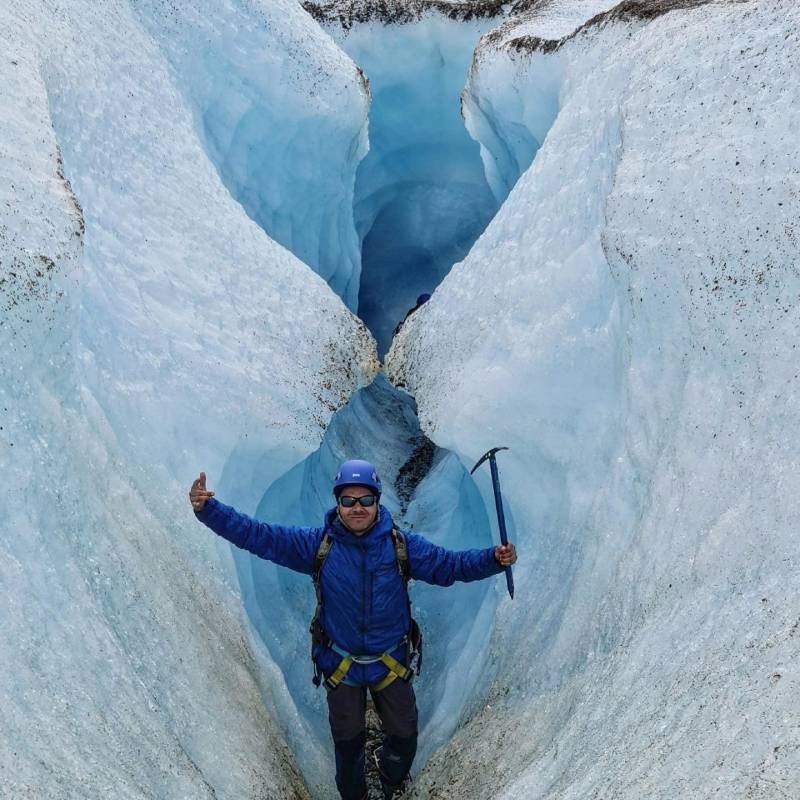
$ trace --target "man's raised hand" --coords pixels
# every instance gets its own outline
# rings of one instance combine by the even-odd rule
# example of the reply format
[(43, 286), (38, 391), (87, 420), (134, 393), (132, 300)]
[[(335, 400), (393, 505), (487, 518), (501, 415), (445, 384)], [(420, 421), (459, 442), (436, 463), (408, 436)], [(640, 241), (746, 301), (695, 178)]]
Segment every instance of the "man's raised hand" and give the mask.
[(214, 492), (206, 490), (206, 476), (204, 472), (200, 472), (199, 476), (192, 484), (189, 494), (190, 502), (195, 512), (200, 511), (204, 508), (205, 504), (209, 498), (214, 496)]

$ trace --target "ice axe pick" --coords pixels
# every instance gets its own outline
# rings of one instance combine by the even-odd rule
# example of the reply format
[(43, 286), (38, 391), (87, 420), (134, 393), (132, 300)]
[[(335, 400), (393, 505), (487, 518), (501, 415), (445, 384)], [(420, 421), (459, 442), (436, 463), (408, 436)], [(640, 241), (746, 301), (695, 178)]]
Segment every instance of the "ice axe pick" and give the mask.
[[(489, 459), (493, 486), (501, 543), (506, 546), (508, 542), (498, 472), (495, 455), (498, 451), (510, 449), (506, 447), (497, 447), (490, 450), (483, 455), (469, 473), (473, 474), (484, 461)], [(514, 596), (514, 585), (511, 565), (505, 567), (505, 572), (508, 591), (512, 600)]]

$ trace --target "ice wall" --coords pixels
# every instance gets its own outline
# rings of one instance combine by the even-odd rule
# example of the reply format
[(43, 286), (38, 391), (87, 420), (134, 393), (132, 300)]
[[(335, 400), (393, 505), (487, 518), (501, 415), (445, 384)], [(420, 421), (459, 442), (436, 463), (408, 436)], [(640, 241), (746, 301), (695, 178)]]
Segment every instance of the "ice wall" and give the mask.
[(223, 3), (175, 4), (166, 0), (137, 0), (131, 7), (169, 61), (191, 110), (204, 147), (226, 187), (256, 223), (324, 278), (354, 312), (357, 305), (360, 267), (360, 242), (353, 223), (353, 194), (356, 168), (367, 151), (367, 119), (369, 92), (362, 73), (293, 0), (248, 4), (229, 0)]
[[(518, 520), (517, 598), (499, 607), (493, 649), (501, 664), (488, 703), (432, 762), (418, 781), (419, 798), (446, 784), (449, 797), (560, 798), (786, 797), (798, 794), (798, 590), (797, 356), (798, 332), (798, 87), (800, 14), (792, 3), (629, 3), (558, 45), (530, 39), (530, 50), (497, 42), (478, 57), (470, 88), (501, 115), (492, 121), (502, 140), (527, 114), (513, 113), (516, 91), (491, 76), (530, 71), (529, 86), (561, 72), (559, 112), (533, 162), (468, 257), (450, 273), (430, 302), (407, 323), (389, 356), (390, 373), (415, 393), (425, 433), (469, 462), (491, 445), (511, 444), (501, 465), (506, 497)], [(486, 157), (498, 151), (492, 138), (482, 141)], [(496, 175), (509, 174), (498, 158)]]
[(426, 13), (406, 24), (388, 24), (376, 19), (343, 28), (336, 21), (326, 27), (341, 46), (364, 71), (369, 80), (372, 99), (369, 126), (370, 150), (358, 168), (355, 190), (355, 222), (363, 243), (358, 313), (376, 337), (381, 354), (389, 348), (393, 331), (420, 294), (432, 292), (454, 263), (463, 258), (497, 209), (480, 161), (478, 145), (468, 135), (461, 116), (460, 97), (474, 49), (482, 33), (493, 24), (491, 19), (455, 20), (439, 13)]
[[(467, 82), (462, 94), (462, 112), (467, 130), (479, 144), (486, 177), (498, 206), (503, 202), (521, 174), (530, 166), (558, 112), (564, 65), (561, 53), (554, 45), (592, 17), (617, 4), (615, 0), (552, 0), (532, 5), (531, 10), (512, 15), (510, 19), (484, 35), (476, 49)], [(518, 58), (521, 52), (527, 53), (527, 58)], [(496, 92), (497, 86), (503, 86), (503, 92)]]
[[(375, 373), (372, 339), (323, 281), (251, 222), (225, 187), (204, 146), (185, 86), (130, 6), (121, 0), (97, 5), (79, 2), (6, 2), (0, 10), (0, 98), (4, 110), (0, 133), (0, 509), (0, 796), (12, 798), (180, 798), (303, 797), (307, 795), (274, 713), (287, 696), (285, 684), (242, 617), (230, 552), (194, 521), (185, 495), (190, 479), (202, 468), (218, 490), (223, 466), (249, 476), (233, 500), (251, 512), (265, 485), (317, 447), (330, 414)], [(228, 22), (249, 31), (279, 15), (303, 15), (288, 5), (273, 11), (264, 4), (230, 6)], [(262, 28), (264, 46), (279, 54), (287, 44)], [(315, 56), (333, 71), (324, 49)]]

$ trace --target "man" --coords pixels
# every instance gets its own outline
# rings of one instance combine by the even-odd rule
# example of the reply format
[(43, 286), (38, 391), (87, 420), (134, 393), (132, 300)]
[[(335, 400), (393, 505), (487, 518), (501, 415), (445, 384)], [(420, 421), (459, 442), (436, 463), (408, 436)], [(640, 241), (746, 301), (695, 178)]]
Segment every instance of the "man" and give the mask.
[(473, 581), (495, 575), (517, 560), (514, 545), (459, 551), (446, 550), (413, 533), (398, 533), (388, 510), (379, 504), (382, 486), (374, 466), (360, 459), (343, 462), (332, 486), (337, 506), (327, 512), (322, 528), (287, 527), (259, 522), (213, 499), (214, 492), (207, 490), (205, 472), (192, 485), (189, 496), (197, 518), (220, 536), (260, 557), (314, 577), (319, 607), (312, 628), (314, 635), (312, 653), (316, 672), (324, 676), (336, 764), (336, 783), (343, 800), (365, 800), (367, 793), (364, 771), (366, 692), (368, 687), (383, 726), (383, 743), (378, 755), (378, 767), (385, 798), (392, 798), (400, 791), (415, 756), (417, 744), (417, 708), (411, 682), (415, 640), (404, 576), (448, 587), (456, 581)]

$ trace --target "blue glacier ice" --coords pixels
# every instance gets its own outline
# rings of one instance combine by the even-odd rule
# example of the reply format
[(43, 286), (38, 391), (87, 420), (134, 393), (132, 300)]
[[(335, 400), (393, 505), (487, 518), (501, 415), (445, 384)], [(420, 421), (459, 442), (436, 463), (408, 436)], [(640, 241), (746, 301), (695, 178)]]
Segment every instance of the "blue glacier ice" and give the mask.
[(283, 245), (327, 281), (353, 311), (358, 303), (360, 244), (353, 220), (354, 175), (367, 149), (368, 90), (363, 75), (341, 50), (333, 47), (311, 18), (299, 11), (293, 0), (274, 0), (267, 9), (254, 6), (244, 13), (239, 3), (173, 5), (162, 0), (137, 0), (132, 9), (171, 64), (194, 119), (203, 147), (228, 190), (248, 214), (275, 241)]
[[(330, 501), (329, 481), (341, 457), (373, 457), (388, 483), (385, 501), (400, 522), (449, 547), (485, 545), (496, 538), (489, 476), (466, 471), (489, 446), (509, 445), (499, 464), (507, 511), (520, 552), (513, 603), (501, 580), (445, 589), (412, 584), (412, 599), (428, 640), (418, 694), (423, 728), (414, 791), (418, 796), (552, 800), (798, 796), (798, 529), (797, 390), (800, 10), (790, 1), (640, 3), (576, 0), (507, 4), (499, 17), (468, 18), (471, 2), (331, 0), (367, 20), (341, 30), (333, 12), (323, 28), (293, 0), (176, 3), (166, 0), (6, 0), (0, 11), (0, 512), (0, 796), (12, 798), (334, 798), (323, 695), (310, 684), (307, 625), (313, 601), (310, 581), (239, 553), (195, 523), (186, 499), (187, 484), (203, 468), (219, 498), (259, 517), (315, 525)], [(377, 356), (418, 293), (435, 288), (432, 299), (404, 325), (379, 376)], [(410, 10), (406, 25), (386, 24), (369, 10)], [(420, 482), (403, 481), (410, 458)]]
[(369, 151), (358, 168), (355, 190), (355, 224), (362, 241), (362, 272), (359, 292), (358, 313), (376, 337), (380, 354), (388, 349), (394, 329), (422, 293), (431, 293), (454, 264), (463, 258), (498, 208), (486, 179), (477, 143), (469, 136), (461, 116), (460, 95), (466, 81), (474, 49), (482, 32), (493, 24), (492, 19), (460, 23), (432, 14), (415, 25), (384, 25), (377, 22), (354, 26), (346, 31), (331, 26), (332, 34), (368, 77), (372, 101), (369, 118)]

